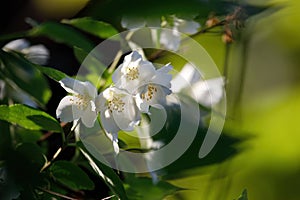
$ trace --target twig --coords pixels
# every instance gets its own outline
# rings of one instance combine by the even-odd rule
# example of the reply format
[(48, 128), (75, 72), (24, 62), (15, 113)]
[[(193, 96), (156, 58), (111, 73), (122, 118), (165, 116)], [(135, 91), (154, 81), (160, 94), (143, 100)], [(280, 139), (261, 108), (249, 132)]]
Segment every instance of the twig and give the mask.
[(49, 190), (39, 187), (37, 188), (40, 190), (56, 196), (66, 199), (71, 200), (78, 200), (80, 199), (69, 197), (67, 196), (53, 191)]
[(64, 148), (62, 147), (60, 147), (53, 156), (51, 160), (45, 163), (45, 165), (41, 168), (40, 172), (44, 171), (44, 170), (50, 166), (51, 164), (57, 157), (62, 151)]
[[(227, 22), (227, 20), (223, 20), (209, 27), (204, 28), (198, 32), (194, 34), (189, 37), (183, 39), (182, 42), (190, 38), (191, 37), (195, 37), (197, 36), (208, 32), (212, 29), (216, 27), (225, 25)], [(152, 61), (158, 59), (160, 57), (161, 57), (164, 52), (164, 50), (160, 49), (159, 50), (151, 54), (148, 58), (149, 61)]]
[(227, 87), (226, 81), (228, 80), (228, 66), (229, 62), (230, 50), (230, 45), (231, 45), (230, 43), (226, 43), (225, 46), (225, 55), (224, 64), (223, 71), (223, 75), (225, 78), (225, 91)]
[(101, 200), (105, 200), (109, 199), (113, 197), (115, 197), (115, 195), (113, 195), (106, 197), (101, 199)]
[(190, 37), (194, 37), (207, 32), (212, 29), (216, 27), (225, 25), (227, 22), (227, 20), (223, 20), (211, 26), (204, 28), (198, 32), (190, 36)]

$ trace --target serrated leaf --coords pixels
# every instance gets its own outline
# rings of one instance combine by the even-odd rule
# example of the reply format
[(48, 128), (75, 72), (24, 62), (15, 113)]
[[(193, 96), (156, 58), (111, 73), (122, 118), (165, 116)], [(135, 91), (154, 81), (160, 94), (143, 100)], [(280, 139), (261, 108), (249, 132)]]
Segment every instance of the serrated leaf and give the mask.
[(134, 200), (160, 200), (169, 195), (173, 194), (181, 189), (167, 182), (161, 181), (156, 184), (152, 184), (152, 179), (144, 177), (142, 177), (138, 178), (138, 177), (131, 176), (127, 178), (126, 177), (126, 182), (129, 186), (126, 191), (127, 191), (129, 199)]
[(28, 95), (37, 103), (43, 106), (48, 102), (51, 96), (51, 91), (49, 87), (48, 83), (46, 79), (40, 72), (40, 71), (35, 68), (34, 65), (18, 54), (13, 52), (8, 53), (0, 50), (0, 55), (3, 67), (0, 73), (6, 80), (6, 81), (10, 83), (11, 87), (15, 88), (20, 89)]
[(80, 47), (84, 49), (88, 52), (92, 50), (94, 46), (93, 45), (91, 41), (78, 31), (71, 27), (64, 24), (53, 22), (45, 22), (35, 27), (31, 30), (29, 31), (28, 35), (32, 37), (43, 36), (45, 36), (59, 43), (63, 43), (71, 47), (76, 46)]
[(66, 161), (57, 161), (53, 163), (49, 169), (49, 170), (51, 174), (57, 181), (71, 189), (76, 191), (81, 190), (90, 190), (94, 189), (94, 184), (83, 170), (76, 165), (70, 162)]
[(44, 130), (57, 132), (61, 132), (62, 130), (60, 125), (57, 120), (48, 114), (40, 110), (23, 105), (19, 104), (9, 106), (3, 105), (0, 106), (0, 120), (3, 120), (13, 124), (16, 124), (24, 128), (31, 130)]
[(124, 188), (123, 183), (121, 180), (113, 170), (109, 167), (102, 163), (96, 159), (86, 151), (86, 150), (82, 143), (78, 143), (78, 144), (82, 153), (86, 158), (93, 169), (104, 181), (114, 194), (120, 198), (120, 199), (124, 200), (128, 199)]
[(61, 22), (68, 24), (69, 24), (75, 27), (91, 34), (101, 38), (106, 39), (113, 36), (117, 34), (118, 32), (113, 26), (105, 22), (95, 20), (89, 17), (83, 17), (85, 18), (80, 18), (68, 20), (64, 20)]

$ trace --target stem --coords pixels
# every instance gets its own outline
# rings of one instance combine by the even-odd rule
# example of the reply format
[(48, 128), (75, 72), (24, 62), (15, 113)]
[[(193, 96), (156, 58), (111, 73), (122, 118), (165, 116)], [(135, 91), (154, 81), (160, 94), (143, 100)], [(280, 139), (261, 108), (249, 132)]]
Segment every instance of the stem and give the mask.
[(121, 50), (120, 49), (117, 53), (115, 58), (113, 62), (108, 70), (109, 73), (111, 74), (115, 69), (120, 59), (123, 54), (123, 51)]
[[(117, 53), (113, 62), (109, 68), (108, 71), (110, 74), (114, 71), (119, 61), (123, 54), (123, 51), (120, 49)], [(125, 40), (128, 41), (130, 40), (134, 33), (134, 31), (129, 31), (127, 35), (125, 36)], [(121, 39), (121, 45), (122, 43), (123, 39), (122, 41)]]
[(79, 122), (78, 120), (76, 124), (77, 125), (74, 125), (70, 131), (67, 136), (67, 137), (66, 139), (63, 130), (62, 133), (63, 136), (62, 141), (63, 139), (62, 147), (58, 148), (58, 149), (54, 155), (53, 156), (51, 160), (45, 163), (45, 165), (41, 168), (40, 172), (44, 171), (44, 170), (50, 166), (53, 161), (57, 158), (60, 153), (68, 147), (68, 142), (70, 138), (71, 132), (73, 132), (76, 127), (78, 126)]
[(227, 23), (227, 20), (223, 20), (217, 23), (212, 26), (201, 29), (200, 31), (190, 36), (193, 37), (194, 37), (202, 34), (207, 32), (216, 27), (221, 26), (222, 26)]
[(40, 172), (44, 171), (44, 170), (50, 166), (51, 164), (57, 157), (65, 148), (64, 147), (60, 147), (53, 156), (51, 160), (45, 163), (45, 165), (41, 168)]
[[(240, 79), (238, 80), (239, 84), (236, 94), (237, 94), (234, 101), (235, 108), (240, 108), (241, 106), (241, 101), (243, 93), (244, 85), (245, 81), (245, 77), (247, 69), (248, 54), (247, 51), (250, 41), (250, 36), (247, 36), (244, 41), (244, 45), (242, 51), (242, 61), (241, 66)], [(236, 110), (238, 109), (234, 109), (234, 113), (232, 114), (236, 115)]]
[(57, 196), (65, 199), (72, 200), (78, 200), (78, 199), (66, 196), (62, 194), (49, 190), (39, 187), (38, 188), (38, 189), (44, 192)]
[(100, 200), (105, 200), (115, 197), (115, 195), (111, 195), (111, 196), (106, 197)]
[[(229, 80), (228, 79), (228, 66), (229, 62), (230, 48), (231, 44), (230, 43), (226, 43), (225, 48), (225, 57), (224, 61), (223, 74), (224, 78), (225, 76), (225, 81)], [(227, 87), (227, 86), (226, 82), (225, 85), (225, 91)]]
[[(216, 27), (222, 26), (228, 22), (225, 20), (223, 20), (219, 22), (212, 26), (204, 28), (198, 32), (192, 35), (190, 35), (190, 37), (185, 38), (181, 41), (183, 42), (191, 37), (192, 37), (192, 38), (197, 36), (208, 32), (212, 29)], [(150, 55), (148, 59), (150, 61), (152, 61), (160, 57), (164, 51), (164, 50), (161, 49), (157, 51)]]

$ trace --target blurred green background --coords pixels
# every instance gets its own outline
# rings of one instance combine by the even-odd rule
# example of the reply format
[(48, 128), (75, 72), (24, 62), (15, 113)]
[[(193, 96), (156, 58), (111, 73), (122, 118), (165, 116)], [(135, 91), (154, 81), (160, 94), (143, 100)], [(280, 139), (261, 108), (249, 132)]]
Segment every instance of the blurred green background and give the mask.
[[(243, 44), (239, 43), (231, 46), (229, 66), (228, 94), (228, 112), (225, 129), (236, 136), (249, 135), (248, 139), (237, 147), (242, 150), (238, 155), (220, 165), (216, 165), (202, 170), (202, 174), (171, 182), (179, 186), (193, 188), (193, 190), (180, 192), (179, 196), (185, 199), (238, 199), (233, 195), (241, 193), (245, 187), (248, 191), (248, 198), (254, 200), (268, 199), (277, 200), (295, 200), (300, 198), (300, 119), (299, 115), (300, 111), (300, 29), (298, 23), (300, 19), (300, 0), (265, 1), (253, 0), (248, 2), (258, 5), (282, 5), (281, 9), (273, 13), (267, 13), (256, 16), (247, 23), (244, 37), (244, 41), (248, 40), (246, 48), (246, 57), (243, 57)], [(218, 66), (223, 66), (225, 47), (221, 49), (222, 43), (219, 37), (201, 35), (198, 39), (214, 59)], [(241, 77), (241, 70), (244, 66), (245, 72), (243, 90), (237, 94)], [(236, 98), (240, 98), (240, 103), (236, 104)]]

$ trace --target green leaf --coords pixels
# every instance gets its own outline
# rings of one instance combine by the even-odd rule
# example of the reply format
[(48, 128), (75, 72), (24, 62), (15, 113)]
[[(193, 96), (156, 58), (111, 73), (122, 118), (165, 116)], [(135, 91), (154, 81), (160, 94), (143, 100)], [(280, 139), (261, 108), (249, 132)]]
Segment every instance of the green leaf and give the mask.
[[(123, 183), (121, 180), (113, 170), (109, 167), (102, 163), (96, 159), (86, 151), (86, 150), (82, 143), (78, 143), (78, 144), (82, 153), (89, 162), (89, 163), (93, 169), (102, 179), (115, 195), (119, 197), (120, 199), (124, 200), (128, 199), (124, 188)], [(98, 152), (99, 151), (94, 151), (94, 153)]]
[(49, 67), (45, 67), (37, 65), (35, 65), (35, 67), (50, 78), (56, 81), (59, 81), (64, 78), (68, 76), (67, 75), (60, 71)]
[(64, 20), (61, 22), (68, 24), (69, 24), (77, 28), (87, 32), (98, 37), (105, 39), (113, 36), (119, 33), (118, 32), (112, 25), (111, 25), (105, 22), (99, 21), (93, 19), (88, 17), (83, 17), (85, 18), (80, 18), (69, 20)]
[(46, 161), (46, 158), (41, 149), (39, 146), (33, 143), (22, 143), (22, 144), (18, 146), (16, 150), (28, 160), (29, 160), (31, 164), (35, 166), (40, 170), (44, 165)]
[(45, 36), (59, 43), (63, 43), (71, 47), (76, 46), (77, 46), (84, 49), (88, 52), (92, 50), (94, 46), (91, 41), (78, 31), (71, 27), (66, 25), (54, 22), (45, 22), (35, 27), (31, 30), (29, 31), (28, 35), (33, 37), (44, 36)]
[(86, 74), (81, 74), (77, 76), (77, 78), (90, 81), (92, 83), (98, 88), (100, 87), (100, 84), (106, 82), (110, 81), (108, 80), (103, 80), (102, 82), (99, 80), (103, 79), (107, 79), (106, 66), (102, 63), (101, 62), (99, 56), (102, 56), (100, 55), (94, 55), (96, 54), (86, 52), (85, 50), (78, 47), (74, 47), (74, 52), (75, 56), (86, 72)]
[(0, 120), (3, 120), (11, 123), (16, 124), (24, 128), (31, 130), (44, 130), (57, 132), (61, 132), (62, 130), (60, 125), (57, 120), (48, 114), (40, 110), (35, 109), (24, 105), (19, 104), (15, 104), (15, 105), (8, 106), (4, 105), (0, 105)]
[(82, 190), (93, 190), (94, 188), (94, 184), (83, 170), (76, 165), (70, 162), (66, 161), (57, 161), (53, 163), (49, 169), (49, 170), (51, 174), (54, 178), (56, 180), (60, 183), (75, 191)]
[(31, 63), (19, 54), (12, 52), (8, 53), (0, 50), (0, 58), (2, 62), (3, 68), (0, 72), (0, 74), (4, 80), (9, 83), (10, 86), (16, 90), (19, 94), (23, 92), (30, 96), (33, 100), (43, 106), (48, 102), (51, 96), (51, 91), (49, 87), (48, 83), (46, 79), (34, 66), (35, 65)]
[[(10, 124), (6, 122), (2, 121), (0, 121), (0, 152), (0, 158), (4, 158), (3, 157), (6, 153), (12, 146), (10, 130)], [(1, 112), (0, 114), (1, 116)]]
[(126, 182), (128, 185), (127, 191), (129, 199), (134, 200), (159, 200), (163, 199), (168, 195), (174, 194), (176, 192), (182, 189), (175, 186), (167, 182), (165, 182), (161, 181), (156, 184), (152, 184), (152, 179), (144, 177), (140, 177), (140, 178), (132, 176), (126, 178)]
[(74, 46), (73, 48), (74, 54), (76, 58), (79, 63), (82, 63), (88, 55), (88, 53), (82, 49), (78, 47)]
[(239, 197), (238, 200), (248, 200), (247, 193), (247, 189), (244, 189), (242, 193)]

